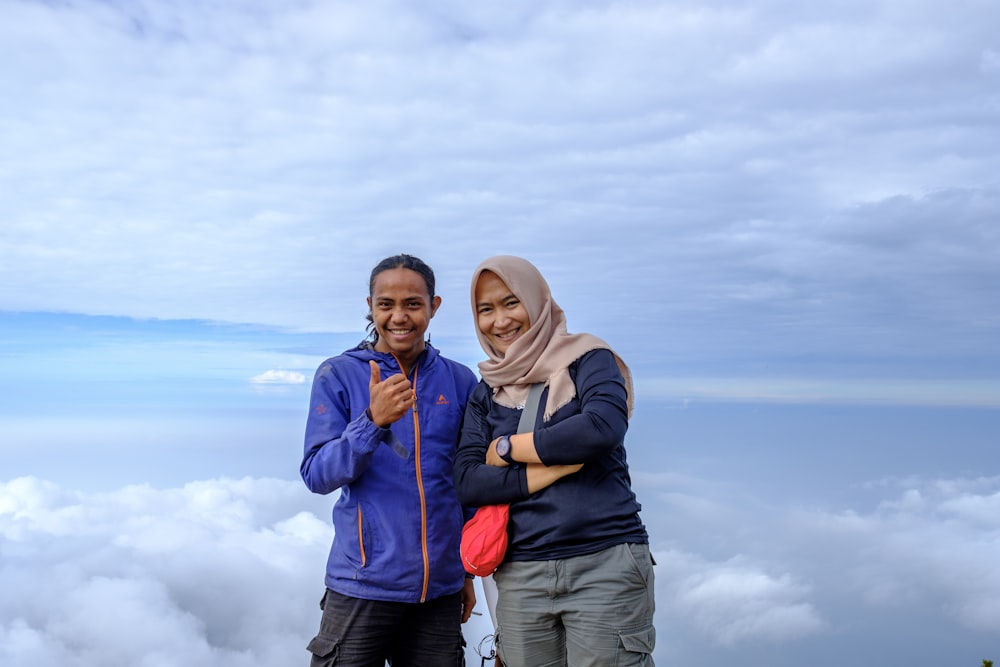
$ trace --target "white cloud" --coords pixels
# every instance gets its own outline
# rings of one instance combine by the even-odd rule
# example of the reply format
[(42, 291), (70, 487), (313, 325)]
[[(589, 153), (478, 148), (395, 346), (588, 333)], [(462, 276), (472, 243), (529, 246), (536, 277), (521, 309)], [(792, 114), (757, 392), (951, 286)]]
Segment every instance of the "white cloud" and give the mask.
[(257, 384), (290, 384), (295, 385), (305, 383), (307, 379), (305, 375), (299, 372), (282, 370), (269, 370), (251, 378), (251, 382)]
[(317, 627), (323, 571), (332, 531), (328, 522), (316, 517), (322, 504), (297, 483), (263, 479), (211, 480), (163, 490), (138, 485), (102, 494), (74, 493), (34, 478), (20, 478), (0, 485), (0, 589), (0, 663), (12, 667), (30, 667), (52, 659), (81, 667), (255, 665), (290, 664), (307, 657), (304, 647)]
[[(741, 468), (734, 481), (726, 483), (639, 471), (633, 474), (658, 564), (657, 575), (658, 648), (675, 658), (712, 654), (719, 659), (738, 653), (750, 664), (775, 664), (773, 646), (781, 646), (782, 665), (798, 664), (807, 656), (837, 647), (817, 664), (845, 664), (858, 658), (847, 645), (877, 647), (883, 652), (897, 651), (904, 640), (929, 657), (948, 651), (941, 637), (961, 638), (964, 644), (987, 652), (999, 629), (996, 601), (1000, 600), (1000, 577), (995, 564), (1000, 561), (1000, 478), (887, 479), (850, 492), (838, 487), (837, 496), (849, 499), (854, 507), (846, 508), (828, 499), (822, 506), (801, 504), (786, 490), (779, 494), (781, 501), (765, 500), (766, 491), (752, 469)], [(914, 638), (912, 628), (932, 628), (925, 637)]]
[[(83, 493), (29, 476), (0, 484), (0, 665), (34, 667), (43, 655), (80, 667), (113, 667), (136, 664), (186, 667), (289, 664), (301, 659), (318, 622), (322, 575), (332, 530), (327, 519), (331, 499), (307, 494), (300, 482), (269, 479), (205, 480), (170, 489), (134, 485), (103, 493)], [(677, 474), (659, 475), (637, 471), (635, 477), (656, 556), (658, 660), (677, 655), (745, 655), (750, 664), (766, 664), (777, 646), (790, 664), (833, 639), (850, 644), (870, 629), (886, 629), (885, 647), (895, 646), (890, 630), (897, 623), (912, 628), (911, 616), (976, 645), (980, 637), (996, 636), (1000, 582), (995, 565), (1000, 558), (1000, 478), (887, 479), (866, 489), (878, 496), (867, 511), (766, 504), (734, 483), (702, 483)], [(481, 616), (467, 627), (467, 639), (474, 645), (488, 631)], [(852, 654), (846, 647), (829, 656), (844, 661)], [(907, 632), (908, 642), (924, 642)]]
[(810, 592), (808, 587), (797, 581), (789, 574), (771, 574), (739, 557), (723, 563), (713, 563), (692, 555), (678, 552), (656, 552), (659, 567), (657, 575), (661, 590), (661, 605), (673, 618), (687, 619), (697, 630), (725, 646), (747, 642), (772, 641), (783, 642), (799, 639), (823, 631), (826, 625), (818, 611), (808, 599)]
[[(109, 492), (83, 494), (31, 476), (0, 483), (0, 660), (3, 667), (33, 667), (51, 660), (76, 667), (246, 667), (269, 667), (308, 661), (305, 647), (318, 626), (326, 558), (333, 532), (327, 515), (333, 498), (310, 495), (300, 482), (271, 479), (217, 479), (192, 482), (176, 488), (155, 488), (145, 485), (128, 486)], [(471, 651), (489, 631), (488, 616), (474, 617), (464, 629)]]
[[(994, 564), (1000, 560), (1000, 477), (972, 479), (888, 481), (888, 490), (898, 489), (898, 495), (884, 499), (870, 512), (804, 512), (790, 517), (789, 531), (799, 533), (802, 545), (826, 554), (828, 559), (838, 563), (836, 582), (830, 577), (825, 586), (846, 586), (874, 610), (903, 614), (914, 609), (933, 609), (942, 614), (942, 622), (954, 623), (968, 631), (995, 633), (1000, 631), (1000, 617), (995, 612), (1000, 595), (1000, 577)], [(813, 577), (825, 576), (816, 568)]]

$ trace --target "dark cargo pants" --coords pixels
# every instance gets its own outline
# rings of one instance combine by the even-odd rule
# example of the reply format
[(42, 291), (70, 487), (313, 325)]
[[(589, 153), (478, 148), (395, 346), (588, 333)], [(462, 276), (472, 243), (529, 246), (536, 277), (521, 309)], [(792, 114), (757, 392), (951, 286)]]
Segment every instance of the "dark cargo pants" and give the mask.
[(459, 593), (422, 603), (405, 603), (357, 599), (327, 590), (321, 604), (323, 611), (319, 633), (307, 647), (312, 654), (311, 667), (384, 667), (387, 659), (393, 667), (464, 667), (464, 641), (461, 630), (462, 601)]

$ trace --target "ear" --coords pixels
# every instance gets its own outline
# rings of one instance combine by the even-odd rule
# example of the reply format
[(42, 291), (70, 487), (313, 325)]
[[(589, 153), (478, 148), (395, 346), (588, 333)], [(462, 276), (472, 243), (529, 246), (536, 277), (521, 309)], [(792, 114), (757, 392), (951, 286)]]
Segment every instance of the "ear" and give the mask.
[(371, 297), (369, 296), (370, 297), (366, 297), (366, 301), (368, 308), (369, 312), (370, 312), (372, 308)]
[(432, 298), (431, 307), (431, 317), (433, 318), (441, 304), (442, 301), (440, 296), (436, 296)]

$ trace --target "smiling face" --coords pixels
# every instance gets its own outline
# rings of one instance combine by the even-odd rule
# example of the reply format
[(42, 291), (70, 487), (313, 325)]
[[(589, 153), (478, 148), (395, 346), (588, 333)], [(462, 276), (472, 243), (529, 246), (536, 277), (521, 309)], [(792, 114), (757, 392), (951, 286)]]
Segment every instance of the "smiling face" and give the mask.
[(528, 331), (530, 324), (529, 315), (523, 303), (514, 295), (506, 284), (492, 271), (483, 271), (476, 282), (475, 297), (477, 324), (479, 330), (500, 354), (504, 355), (512, 343)]
[(424, 278), (418, 272), (404, 268), (396, 268), (383, 271), (376, 276), (372, 284), (372, 293), (368, 300), (374, 326), (379, 338), (374, 346), (377, 351), (393, 354), (408, 368), (425, 348), (424, 337), (430, 321), (441, 302), (440, 297), (430, 295)]

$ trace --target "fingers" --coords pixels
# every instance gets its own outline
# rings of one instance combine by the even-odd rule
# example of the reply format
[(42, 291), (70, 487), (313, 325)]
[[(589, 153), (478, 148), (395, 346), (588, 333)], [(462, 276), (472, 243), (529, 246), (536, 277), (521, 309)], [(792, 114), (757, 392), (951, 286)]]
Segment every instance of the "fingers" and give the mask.
[(382, 389), (387, 391), (401, 394), (412, 393), (410, 390), (410, 382), (406, 377), (399, 373), (390, 376), (384, 380), (381, 379), (381, 371), (377, 362), (373, 360), (369, 360), (369, 364), (371, 372), (369, 385), (371, 389), (378, 385), (382, 385)]
[(409, 380), (401, 374), (394, 374), (384, 380), (380, 380), (380, 370), (378, 364), (374, 361), (370, 361), (371, 374), (369, 387), (370, 391), (369, 409), (372, 415), (372, 419), (377, 425), (386, 426), (398, 420), (413, 406), (415, 398)]
[(413, 394), (409, 380), (400, 374), (394, 374), (378, 383), (378, 388), (383, 394), (405, 397), (412, 397)]

